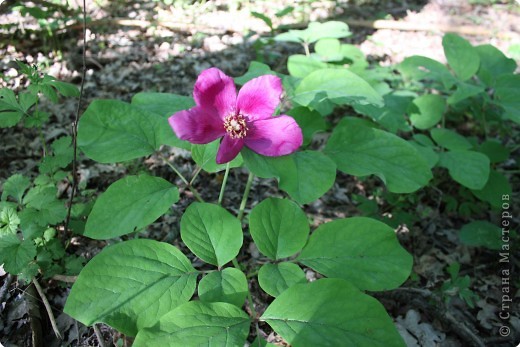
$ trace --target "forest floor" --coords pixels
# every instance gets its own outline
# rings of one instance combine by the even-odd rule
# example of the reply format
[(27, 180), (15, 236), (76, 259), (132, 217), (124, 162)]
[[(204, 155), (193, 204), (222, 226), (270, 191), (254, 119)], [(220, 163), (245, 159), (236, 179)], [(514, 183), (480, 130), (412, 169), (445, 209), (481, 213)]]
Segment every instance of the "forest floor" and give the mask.
[[(252, 44), (261, 35), (268, 35), (269, 29), (262, 21), (251, 16), (251, 10), (271, 17), (292, 2), (278, 1), (238, 1), (235, 8), (228, 8), (225, 1), (203, 2), (197, 5), (177, 7), (154, 1), (122, 1), (88, 2), (87, 13), (92, 21), (87, 27), (87, 69), (82, 110), (95, 98), (129, 100), (138, 92), (149, 91), (191, 95), (195, 80), (202, 70), (215, 66), (232, 76), (241, 76), (257, 56)], [(397, 228), (400, 242), (414, 257), (414, 275), (400, 289), (374, 294), (384, 305), (409, 346), (516, 346), (520, 341), (520, 295), (518, 291), (519, 255), (512, 255), (511, 296), (517, 300), (507, 311), (511, 314), (507, 324), (513, 330), (509, 337), (500, 337), (503, 287), (499, 252), (460, 245), (456, 232), (470, 219), (446, 211), (436, 190), (426, 187), (418, 206), (404, 205), (401, 211), (418, 217), (415, 222)], [(370, 1), (349, 1), (300, 2), (294, 13), (273, 21), (274, 26), (335, 18), (351, 22), (352, 36), (344, 41), (358, 45), (371, 61), (387, 65), (397, 64), (408, 56), (419, 54), (445, 62), (441, 41), (445, 30), (458, 31), (473, 44), (491, 43), (520, 63), (520, 6), (515, 2), (452, 0), (404, 0)], [(16, 71), (15, 59), (44, 66), (45, 73), (80, 86), (83, 39), (80, 22), (48, 36), (30, 16), (22, 17), (19, 12), (0, 13), (0, 75), (0, 87), (24, 88), (28, 81)], [(381, 187), (376, 179), (359, 180), (340, 172), (333, 188), (318, 201), (304, 207), (315, 227), (334, 218), (363, 214), (357, 195), (376, 203), (376, 209), (381, 215), (393, 207), (376, 196)], [(0, 129), (0, 186), (11, 174), (20, 173), (33, 178), (37, 172), (36, 164), (41, 156), (41, 139), (36, 130), (19, 127)], [(0, 346), (31, 346), (31, 328), (25, 286), (15, 280), (7, 284), (7, 276), (0, 267), (0, 286), (7, 290), (0, 300)], [(56, 280), (41, 281), (65, 340), (55, 338), (42, 307), (40, 315), (44, 330), (44, 346), (101, 346), (92, 328), (83, 326), (62, 312), (70, 285)], [(176, 183), (184, 196), (190, 196), (182, 181), (171, 173), (159, 157), (151, 156), (147, 160), (114, 165), (104, 165), (81, 158), (79, 171), (88, 188), (100, 193), (111, 183), (126, 174), (138, 172), (145, 168)], [(77, 105), (77, 99), (67, 98), (57, 104), (43, 102), (41, 107), (52, 115), (43, 135), (47, 143), (70, 132)], [(179, 207), (144, 231), (147, 237), (178, 244), (179, 216), (191, 199), (182, 199)], [(470, 290), (477, 296), (474, 307), (470, 307), (455, 293), (440, 289), (450, 278), (446, 267), (456, 262), (462, 265), (460, 276), (468, 275), (471, 280)], [(236, 213), (248, 174), (239, 169), (230, 176), (224, 201), (225, 207)], [(223, 175), (201, 173), (194, 183), (207, 201), (216, 201)], [(282, 70), (288, 55), (302, 50), (299, 45), (273, 43), (264, 49), (270, 52), (269, 65)], [(274, 179), (257, 179), (253, 182), (249, 206), (268, 196), (282, 196)], [(77, 236), (68, 251), (89, 259), (100, 251), (107, 243)], [(185, 176), (192, 177), (195, 167), (186, 151), (163, 147), (162, 152), (171, 158)], [(109, 346), (122, 342), (121, 334), (102, 324), (101, 334)], [(271, 300), (253, 285), (256, 306), (261, 315)], [(482, 211), (478, 218), (500, 225), (500, 211)], [(238, 258), (245, 263), (258, 256), (257, 251), (246, 244)], [(370, 28), (376, 19), (384, 19), (380, 26), (392, 26), (397, 22), (400, 29)], [(272, 331), (264, 330), (271, 342), (280, 341)], [(519, 207), (513, 206), (514, 219), (518, 225)], [(307, 269), (308, 279), (317, 276)], [(511, 180), (518, 188), (518, 177)]]

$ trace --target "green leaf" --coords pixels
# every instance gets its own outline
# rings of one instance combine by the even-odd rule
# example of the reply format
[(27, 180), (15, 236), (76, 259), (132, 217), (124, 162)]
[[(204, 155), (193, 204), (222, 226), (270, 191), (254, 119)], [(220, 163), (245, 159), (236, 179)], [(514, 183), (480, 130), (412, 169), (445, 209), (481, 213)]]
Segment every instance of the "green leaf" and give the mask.
[(159, 321), (155, 326), (139, 331), (133, 345), (134, 347), (149, 346), (175, 347), (180, 346), (203, 346), (234, 347), (244, 345), (249, 332), (250, 320), (247, 314), (235, 306), (228, 303), (205, 303), (198, 301), (191, 301), (173, 310), (161, 317)]
[(428, 164), (428, 167), (431, 169), (436, 166), (439, 160), (439, 155), (434, 151), (432, 147), (428, 146), (425, 146), (417, 142), (413, 141), (408, 141), (419, 153), (421, 157), (425, 159)]
[(264, 313), (260, 319), (266, 322), (291, 345), (303, 347), (326, 346), (388, 347), (404, 347), (405, 345), (402, 339), (384, 308), (377, 300), (361, 292), (346, 281), (338, 279), (320, 279), (311, 283), (294, 285), (277, 297)]
[(276, 264), (265, 263), (260, 269), (258, 273), (258, 279), (260, 287), (271, 296), (276, 297), (292, 286), (299, 283), (306, 283), (306, 277), (304, 272), (297, 264), (284, 262)]
[(515, 75), (504, 75), (497, 78), (494, 95), (496, 103), (504, 109), (504, 118), (511, 120), (516, 123), (520, 125), (520, 98), (517, 96), (520, 95), (520, 73)]
[(316, 53), (320, 56), (321, 60), (326, 62), (333, 61), (341, 61), (343, 58), (343, 54), (341, 48), (341, 43), (338, 39), (330, 38), (320, 39), (320, 40), (316, 42), (314, 49)]
[(268, 257), (274, 260), (289, 257), (302, 249), (306, 242), (310, 231), (309, 223), (305, 214), (296, 203), (286, 199), (269, 198), (264, 200), (253, 208), (249, 217), (249, 226), (251, 235), (256, 245), (261, 252)]
[(8, 207), (6, 207), (0, 210), (0, 236), (8, 233), (12, 234), (16, 234), (18, 227), (20, 223), (20, 219), (17, 214), (15, 209)]
[(29, 263), (33, 261), (36, 254), (36, 246), (32, 240), (20, 240), (16, 234), (10, 233), (0, 235), (0, 264), (3, 264), (4, 270), (14, 275), (16, 275), (26, 270), (29, 265)]
[(135, 336), (140, 329), (154, 325), (161, 316), (189, 300), (195, 291), (197, 273), (188, 260), (178, 249), (171, 245), (151, 240), (142, 239), (122, 242), (105, 248), (88, 263), (81, 272), (72, 288), (63, 311), (86, 325), (103, 322), (113, 327), (126, 335)]
[(444, 113), (446, 109), (446, 101), (442, 96), (433, 94), (427, 94), (417, 97), (412, 103), (417, 107), (418, 113), (411, 113), (410, 118), (411, 122), (413, 126), (421, 130), (428, 129), (436, 125), (441, 120)]
[[(37, 210), (36, 216), (33, 217), (37, 220), (39, 225), (43, 226), (50, 224), (56, 224), (64, 220), (67, 212), (64, 201), (57, 200), (57, 188), (54, 186), (37, 186), (30, 189), (25, 196), (23, 202), (29, 208)], [(23, 226), (23, 219), (21, 215), (22, 221)]]
[(208, 263), (221, 267), (236, 257), (242, 245), (243, 237), (241, 225), (240, 221), (219, 205), (193, 202), (186, 210), (181, 219), (181, 238), (188, 248), (198, 257)]
[(171, 205), (179, 200), (178, 188), (162, 178), (145, 175), (127, 176), (110, 185), (106, 191), (96, 201), (87, 221), (84, 236), (96, 239), (108, 239), (137, 231), (152, 223), (170, 209)]
[(485, 90), (484, 86), (479, 86), (464, 82), (459, 82), (456, 84), (457, 88), (456, 91), (451, 95), (447, 99), (448, 104), (452, 105), (469, 98), (480, 94), (484, 92)]
[(161, 126), (164, 127), (164, 119), (157, 115), (118, 100), (94, 100), (82, 116), (78, 126), (78, 145), (88, 157), (102, 163), (112, 163), (125, 161), (146, 156), (154, 152), (161, 144)]
[(16, 174), (11, 176), (4, 182), (2, 196), (1, 194), (1, 199), (5, 201), (9, 195), (14, 198), (20, 205), (22, 202), (22, 198), (25, 192), (30, 186), (30, 179), (20, 174)]
[(313, 72), (319, 70), (327, 68), (329, 65), (312, 57), (307, 56), (305, 55), (295, 54), (288, 57), (287, 68), (290, 75), (296, 77), (300, 78), (304, 78)]
[(496, 140), (490, 139), (492, 140), (487, 140), (482, 143), (478, 149), (478, 151), (485, 154), (489, 158), (491, 163), (498, 163), (506, 161), (510, 157), (510, 153), (509, 149)]
[(444, 148), (451, 150), (464, 150), (471, 149), (473, 146), (466, 138), (452, 130), (447, 129), (443, 128), (435, 128), (430, 130), (431, 137), (433, 138), (438, 145)]
[(327, 101), (340, 105), (347, 104), (359, 104), (363, 105), (370, 104), (377, 106), (383, 106), (383, 99), (366, 81), (357, 75), (345, 69), (332, 69), (328, 68), (315, 71), (306, 76), (296, 88), (293, 101), (303, 106), (307, 106), (316, 109), (320, 102)]
[(401, 74), (403, 74), (405, 78), (420, 81), (432, 81), (440, 83), (447, 91), (455, 84), (456, 80), (446, 66), (435, 60), (421, 56), (413, 56), (405, 59), (397, 68)]
[(490, 170), (489, 166), (490, 164), (488, 157), (483, 154), (477, 152), (464, 150), (456, 150), (452, 151), (440, 153), (440, 157), (439, 166), (447, 168), (451, 177), (460, 184), (470, 189), (477, 190), (483, 189), (488, 179)]
[(346, 60), (350, 61), (349, 68), (351, 71), (356, 72), (364, 71), (369, 65), (364, 54), (357, 46), (350, 44), (341, 44), (341, 53)]
[(319, 198), (329, 190), (334, 183), (336, 175), (336, 166), (332, 160), (320, 152), (310, 151), (296, 152), (288, 156), (276, 157), (267, 157), (259, 155), (246, 148), (241, 151), (245, 163), (249, 170), (259, 177), (266, 178), (277, 177), (279, 184), (279, 188), (285, 191), (296, 201), (301, 204), (309, 203)]
[(328, 277), (343, 278), (354, 284), (361, 290), (379, 291), (397, 288), (407, 279), (410, 274), (414, 258), (398, 243), (394, 230), (382, 222), (364, 217), (354, 217), (346, 219), (339, 219), (322, 225), (315, 230), (308, 243), (296, 260)]
[(449, 33), (449, 34), (444, 35), (442, 43), (448, 63), (460, 79), (464, 81), (476, 74), (480, 65), (480, 58), (476, 49), (466, 40), (458, 35)]
[(72, 138), (69, 136), (64, 136), (54, 141), (51, 146), (53, 150), (51, 155), (45, 156), (43, 160), (39, 166), (40, 173), (45, 173), (50, 174), (55, 172), (61, 168), (65, 168), (72, 162), (74, 154), (72, 144)]
[(296, 107), (285, 113), (294, 118), (302, 130), (303, 136), (303, 147), (311, 143), (313, 136), (316, 132), (324, 131), (327, 129), (327, 125), (323, 117), (316, 111), (312, 111), (305, 107)]
[(255, 78), (265, 75), (279, 75), (275, 72), (267, 65), (256, 61), (251, 61), (247, 72), (242, 76), (234, 78), (235, 83), (239, 85), (243, 85), (249, 81)]
[(240, 307), (243, 305), (248, 293), (248, 283), (245, 274), (241, 271), (235, 268), (226, 268), (226, 269), (209, 273), (203, 277), (198, 286), (198, 294), (201, 301), (206, 302), (226, 302), (234, 305)]
[(489, 178), (483, 188), (479, 190), (472, 190), (472, 193), (478, 198), (483, 201), (490, 203), (494, 207), (499, 209), (502, 205), (502, 195), (512, 195), (512, 189), (511, 185), (506, 177), (502, 174), (494, 170), (490, 170), (489, 174)]
[(485, 44), (474, 47), (480, 58), (480, 67), (477, 76), (488, 86), (492, 87), (495, 85), (497, 77), (507, 74), (513, 74), (517, 66), (517, 65), (514, 59), (507, 58), (500, 50), (493, 46), (488, 44)]
[(78, 88), (74, 85), (69, 83), (56, 80), (53, 80), (46, 83), (52, 86), (61, 94), (66, 97), (78, 97), (80, 93), (79, 92)]
[(252, 16), (261, 20), (269, 27), (272, 32), (273, 29), (273, 24), (270, 18), (263, 14), (258, 12), (252, 11), (250, 12)]
[(168, 118), (178, 111), (185, 110), (195, 106), (193, 98), (169, 93), (162, 93), (142, 92), (134, 95), (131, 102), (131, 105), (158, 115), (161, 119), (158, 125), (158, 135), (157, 135), (159, 144), (162, 144), (189, 150), (192, 146), (189, 142), (178, 139), (170, 126), (168, 122)]
[(315, 22), (311, 22), (307, 28), (302, 30), (290, 30), (289, 32), (280, 34), (275, 37), (275, 41), (283, 41), (303, 43), (309, 44), (324, 38), (343, 38), (351, 35), (348, 25), (346, 23), (337, 21), (329, 21), (324, 23)]
[[(191, 145), (192, 156), (193, 160), (207, 172), (213, 173), (225, 170), (227, 164), (217, 164), (216, 161), (217, 152), (220, 145), (220, 140), (216, 140), (210, 143), (202, 145), (194, 144)], [(230, 162), (229, 161), (230, 168), (238, 167), (242, 165), (243, 161), (242, 157), (239, 152), (237, 157)]]
[(358, 176), (375, 175), (385, 182), (389, 191), (396, 193), (408, 193), (413, 192), (426, 185), (432, 177), (431, 171), (426, 161), (413, 146), (401, 138), (388, 132), (368, 127), (361, 124), (354, 119), (344, 118), (335, 128), (326, 145), (324, 152), (338, 165), (338, 169), (348, 174)]
[(460, 241), (465, 245), (477, 247), (485, 247), (494, 250), (500, 250), (502, 247), (502, 232), (501, 228), (486, 221), (474, 221), (463, 226), (459, 234)]
[(397, 133), (397, 131), (409, 131), (412, 129), (406, 120), (405, 116), (412, 102), (413, 98), (412, 96), (397, 92), (383, 95), (385, 106), (383, 107), (378, 107), (371, 105), (354, 105), (355, 111), (368, 116), (392, 133)]
[(11, 127), (17, 124), (24, 115), (26, 110), (19, 104), (14, 92), (8, 88), (0, 88), (0, 128), (4, 128)]

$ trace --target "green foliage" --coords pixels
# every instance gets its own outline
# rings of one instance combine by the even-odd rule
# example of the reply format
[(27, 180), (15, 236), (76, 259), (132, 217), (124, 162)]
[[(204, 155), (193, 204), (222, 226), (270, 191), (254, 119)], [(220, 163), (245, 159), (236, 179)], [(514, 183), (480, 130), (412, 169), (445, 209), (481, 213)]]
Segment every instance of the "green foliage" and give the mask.
[(245, 274), (241, 271), (235, 268), (227, 268), (220, 271), (212, 272), (203, 277), (199, 283), (198, 290), (198, 294), (201, 301), (210, 303), (211, 302), (226, 302), (234, 305), (240, 308), (244, 303), (244, 301), (248, 293), (248, 283)]
[(236, 218), (223, 208), (214, 204), (194, 202), (188, 207), (182, 217), (181, 222), (181, 238), (186, 245), (193, 253), (206, 262), (221, 267), (236, 257), (242, 245), (243, 238), (241, 224)]
[[(208, 144), (203, 145), (191, 144), (192, 158), (204, 171), (212, 173), (221, 171), (226, 169), (227, 164), (220, 164), (220, 165), (216, 163), (216, 158), (218, 150), (220, 144), (220, 140), (216, 140)], [(229, 162), (229, 167), (232, 168), (241, 166), (243, 162), (242, 156), (239, 154), (236, 158)]]
[(462, 243), (471, 246), (479, 247), (482, 246), (491, 249), (496, 250), (500, 250), (503, 244), (502, 237), (502, 230), (497, 226), (486, 221), (474, 221), (470, 223), (465, 225), (460, 229), (459, 237)]
[(471, 308), (475, 308), (475, 303), (479, 298), (476, 294), (469, 289), (471, 280), (469, 275), (462, 277), (459, 276), (460, 264), (456, 262), (451, 264), (447, 267), (447, 271), (450, 275), (450, 279), (446, 281), (443, 285), (441, 289), (447, 303), (455, 296), (458, 296), (465, 301), (467, 305)]
[(289, 200), (282, 199), (268, 198), (253, 208), (250, 214), (250, 232), (256, 245), (261, 252), (272, 260), (276, 260), (288, 257), (301, 250), (307, 241), (309, 230), (309, 225), (306, 217), (303, 211), (299, 208), (297, 204)]
[(269, 263), (262, 265), (258, 273), (258, 279), (260, 286), (265, 292), (274, 297), (278, 296), (286, 290), (296, 284), (302, 283), (306, 283), (306, 276), (302, 269), (294, 263), (282, 262), (283, 263), (271, 264)]
[(412, 258), (399, 244), (392, 228), (381, 222), (363, 217), (355, 217), (346, 219), (337, 220), (322, 225), (315, 231), (297, 259), (303, 264), (310, 267), (328, 277), (342, 278), (351, 282), (361, 290), (369, 290), (373, 291), (393, 289), (401, 285), (409, 276), (413, 262)]
[(343, 38), (351, 35), (348, 25), (346, 23), (337, 21), (330, 21), (325, 23), (311, 22), (307, 28), (302, 30), (290, 30), (289, 32), (280, 34), (275, 37), (275, 41), (284, 41), (308, 44), (313, 43), (324, 38)]
[(84, 235), (96, 239), (108, 239), (137, 231), (152, 223), (166, 212), (171, 206), (179, 200), (179, 193), (176, 187), (164, 179), (143, 174), (139, 176), (127, 176), (115, 182), (98, 198), (93, 207), (86, 224)]
[(152, 326), (158, 321), (160, 317), (179, 305), (188, 301), (195, 291), (197, 273), (188, 260), (178, 249), (168, 244), (150, 240), (133, 240), (116, 244), (106, 248), (89, 262), (82, 271), (70, 292), (64, 311), (84, 324), (88, 325), (98, 322), (103, 322), (116, 328), (127, 335), (135, 336), (140, 329)]
[[(347, 282), (339, 279), (321, 279), (311, 283), (294, 285), (278, 296), (262, 315), (261, 320), (265, 321), (279, 334), (292, 345), (299, 346), (316, 346), (320, 345), (341, 346), (347, 341), (354, 346), (365, 346), (369, 347), (382, 346), (405, 346), (404, 342), (395, 328), (392, 321), (381, 304), (376, 300), (363, 293)], [(369, 327), (365, 322), (370, 322)]]

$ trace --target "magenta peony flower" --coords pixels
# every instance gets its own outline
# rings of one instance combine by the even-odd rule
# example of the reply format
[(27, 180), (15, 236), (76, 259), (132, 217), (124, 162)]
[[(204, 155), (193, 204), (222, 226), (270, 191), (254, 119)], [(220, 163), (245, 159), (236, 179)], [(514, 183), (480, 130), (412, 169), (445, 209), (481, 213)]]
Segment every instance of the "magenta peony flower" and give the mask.
[(267, 156), (280, 156), (292, 153), (302, 145), (302, 131), (294, 119), (286, 115), (272, 116), (280, 101), (282, 86), (280, 78), (272, 75), (266, 75), (251, 80), (242, 87), (237, 96), (234, 80), (216, 68), (209, 68), (200, 74), (195, 84), (193, 94), (196, 106), (188, 110), (179, 111), (169, 118), (169, 122), (178, 138), (197, 144), (207, 144), (223, 136), (217, 155), (216, 162), (220, 164), (227, 163), (236, 157), (244, 145), (257, 153)]

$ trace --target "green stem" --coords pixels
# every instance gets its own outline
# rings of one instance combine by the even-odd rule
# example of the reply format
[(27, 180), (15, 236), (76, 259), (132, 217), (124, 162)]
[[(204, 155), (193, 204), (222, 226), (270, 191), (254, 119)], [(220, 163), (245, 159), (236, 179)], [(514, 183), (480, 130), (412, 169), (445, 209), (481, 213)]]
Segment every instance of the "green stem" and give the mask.
[(199, 202), (204, 202), (197, 190), (193, 188), (189, 182), (187, 180), (174, 165), (167, 160), (168, 159), (161, 155), (159, 155), (164, 161), (179, 177), (192, 193)]
[(247, 202), (248, 197), (252, 184), (254, 178), (254, 174), (250, 171), (248, 178), (245, 189), (240, 206), (239, 211), (237, 218), (241, 221), (242, 221), (246, 204)]
[(303, 43), (304, 48), (306, 56), (309, 57), (310, 57), (310, 54), (309, 47), (308, 43), (304, 42), (306, 43)]
[(222, 203), (223, 198), (227, 182), (230, 169), (230, 166), (229, 161), (226, 165), (226, 167), (225, 172), (218, 199), (218, 204), (221, 205)]
[(198, 166), (191, 180), (190, 181), (190, 185), (193, 185), (194, 182), (198, 176), (202, 169), (202, 167), (200, 166)]

